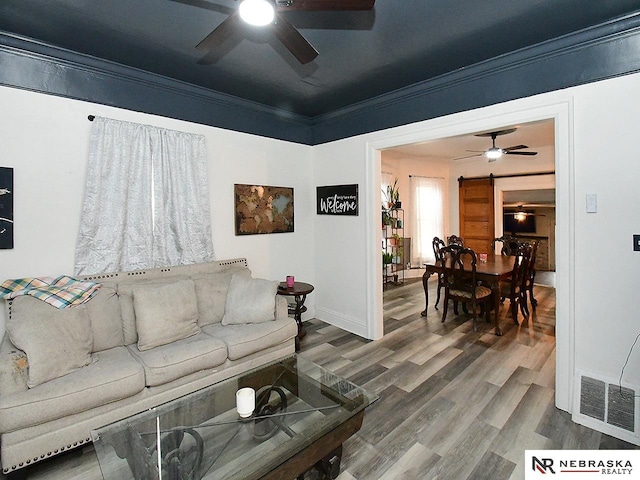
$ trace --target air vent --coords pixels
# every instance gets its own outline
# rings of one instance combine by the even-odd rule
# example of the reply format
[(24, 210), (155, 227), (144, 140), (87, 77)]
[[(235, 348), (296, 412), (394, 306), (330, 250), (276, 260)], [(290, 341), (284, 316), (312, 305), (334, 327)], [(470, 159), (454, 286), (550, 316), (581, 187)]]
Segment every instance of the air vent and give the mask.
[(606, 386), (605, 382), (584, 376), (581, 379), (580, 406), (580, 413), (604, 422), (605, 417), (606, 397)]
[(635, 391), (631, 389), (609, 384), (608, 396), (607, 423), (627, 430), (633, 432), (635, 423)]
[(592, 418), (609, 425), (634, 433), (636, 421), (635, 419), (636, 397), (636, 391), (630, 388), (623, 387), (594, 378), (582, 375), (580, 385), (580, 414)]

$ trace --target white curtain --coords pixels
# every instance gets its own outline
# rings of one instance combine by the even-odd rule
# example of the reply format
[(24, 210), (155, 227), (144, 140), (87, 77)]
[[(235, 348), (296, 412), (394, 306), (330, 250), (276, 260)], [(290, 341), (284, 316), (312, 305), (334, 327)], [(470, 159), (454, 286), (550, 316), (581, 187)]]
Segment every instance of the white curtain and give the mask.
[(87, 176), (80, 226), (76, 248), (75, 274), (89, 274), (196, 263), (213, 260), (206, 163), (206, 148), (203, 136), (132, 123), (96, 117), (92, 125)]
[(432, 242), (435, 235), (443, 239), (444, 227), (443, 216), (444, 178), (431, 178), (415, 176), (410, 176), (410, 186), (412, 203), (411, 208), (412, 264), (421, 266), (425, 263), (431, 263), (435, 260), (433, 251)]

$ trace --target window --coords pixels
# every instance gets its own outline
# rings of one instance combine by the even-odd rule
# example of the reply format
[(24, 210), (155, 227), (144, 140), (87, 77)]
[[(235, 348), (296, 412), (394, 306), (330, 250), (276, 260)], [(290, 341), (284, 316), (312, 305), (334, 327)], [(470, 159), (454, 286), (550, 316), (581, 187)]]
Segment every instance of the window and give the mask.
[(214, 260), (211, 234), (206, 163), (206, 150), (203, 136), (132, 123), (96, 117), (92, 126), (87, 177), (80, 226), (76, 248), (75, 274), (90, 274), (195, 263)]
[(411, 264), (416, 265), (435, 262), (432, 244), (433, 239), (436, 235), (442, 239), (444, 234), (443, 211), (444, 179), (414, 176), (410, 176), (411, 204), (411, 219), (412, 253)]

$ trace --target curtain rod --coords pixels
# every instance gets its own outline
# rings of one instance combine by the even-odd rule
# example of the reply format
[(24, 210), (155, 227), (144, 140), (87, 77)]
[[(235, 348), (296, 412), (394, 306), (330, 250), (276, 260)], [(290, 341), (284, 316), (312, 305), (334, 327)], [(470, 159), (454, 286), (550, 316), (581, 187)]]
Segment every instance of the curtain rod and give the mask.
[(437, 179), (444, 179), (444, 177), (433, 176), (415, 175), (409, 175), (409, 178), (414, 178), (412, 177), (420, 178)]
[(526, 173), (515, 174), (495, 175), (491, 174), (488, 176), (468, 177), (466, 178), (462, 176), (458, 177), (458, 181), (461, 182), (464, 180), (488, 179), (509, 178), (524, 177), (535, 176), (550, 175), (554, 175), (556, 171), (548, 171), (544, 172)]

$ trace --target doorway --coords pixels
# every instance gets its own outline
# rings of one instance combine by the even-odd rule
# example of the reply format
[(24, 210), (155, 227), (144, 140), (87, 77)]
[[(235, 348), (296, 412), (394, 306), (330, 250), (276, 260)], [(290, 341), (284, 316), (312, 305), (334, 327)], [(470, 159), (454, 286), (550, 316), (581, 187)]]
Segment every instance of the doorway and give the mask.
[[(557, 296), (556, 315), (557, 319), (556, 334), (556, 407), (571, 412), (573, 392), (574, 350), (571, 340), (575, 322), (573, 273), (574, 269), (573, 252), (571, 248), (574, 231), (574, 226), (571, 194), (573, 190), (574, 174), (573, 159), (571, 155), (571, 110), (569, 101), (538, 107), (533, 99), (524, 99), (505, 104), (416, 124), (409, 133), (369, 143), (367, 147), (367, 158), (366, 171), (369, 191), (379, 191), (382, 151), (398, 147), (478, 132), (484, 132), (510, 125), (548, 120), (553, 122), (555, 143), (553, 147), (556, 182), (556, 267), (557, 275), (556, 284)], [(370, 304), (367, 317), (370, 338), (380, 338), (382, 331), (382, 286), (376, 273), (380, 271), (382, 259), (378, 253), (381, 240), (379, 230), (379, 202), (369, 201), (371, 210), (367, 220), (368, 230), (372, 234), (367, 238), (368, 272), (368, 295), (376, 300)], [(457, 208), (456, 198), (451, 196), (452, 212)], [(457, 228), (458, 221), (451, 215), (452, 230)], [(374, 195), (370, 193), (367, 197), (373, 201)]]

